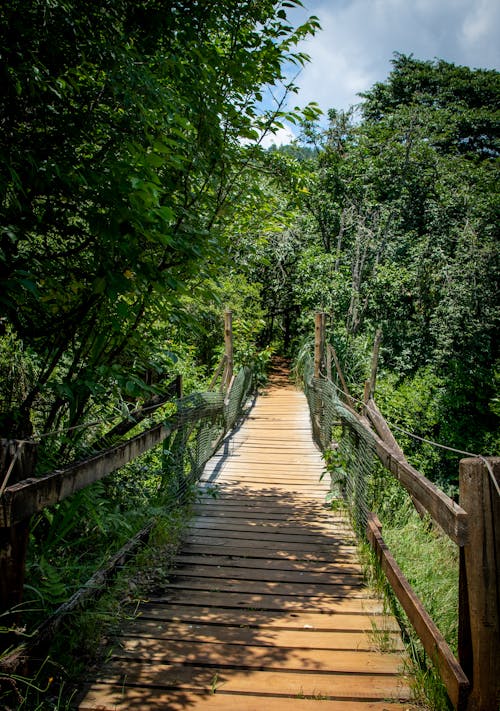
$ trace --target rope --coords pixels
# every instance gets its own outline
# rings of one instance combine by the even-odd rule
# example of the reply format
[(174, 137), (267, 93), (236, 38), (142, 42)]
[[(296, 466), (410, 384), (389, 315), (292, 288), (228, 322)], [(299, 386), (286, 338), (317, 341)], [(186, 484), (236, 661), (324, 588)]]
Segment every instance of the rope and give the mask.
[[(407, 430), (395, 424), (389, 420), (387, 420), (388, 425), (392, 428), (399, 431), (412, 438), (419, 441), (430, 445), (439, 448), (458, 454), (480, 459), (485, 464), (492, 482), (499, 496), (500, 496), (500, 487), (497, 481), (490, 463), (484, 455), (470, 452), (436, 442), (432, 440), (423, 437)], [(350, 395), (350, 399), (365, 407), (366, 403)], [(330, 381), (335, 388), (344, 395), (346, 395), (343, 389), (342, 389), (332, 381)]]
[[(347, 501), (351, 510), (354, 524), (360, 533), (364, 534), (368, 511), (376, 507), (377, 493), (377, 483), (374, 477), (375, 443), (373, 434), (364, 426), (341, 400), (339, 394), (346, 396), (345, 391), (329, 379), (313, 377), (313, 362), (311, 356), (307, 355), (299, 366), (303, 372), (304, 389), (311, 411), (314, 437), (323, 451), (332, 448), (331, 439), (335, 426), (341, 426), (341, 436), (333, 448), (338, 452), (333, 457), (332, 485), (340, 485), (342, 494)], [(483, 456), (438, 443), (415, 434), (389, 422), (394, 428), (417, 440), (466, 456), (478, 458), (484, 463), (497, 494), (500, 495), (500, 489), (490, 463)], [(366, 403), (350, 395), (350, 401), (358, 403), (365, 408)]]

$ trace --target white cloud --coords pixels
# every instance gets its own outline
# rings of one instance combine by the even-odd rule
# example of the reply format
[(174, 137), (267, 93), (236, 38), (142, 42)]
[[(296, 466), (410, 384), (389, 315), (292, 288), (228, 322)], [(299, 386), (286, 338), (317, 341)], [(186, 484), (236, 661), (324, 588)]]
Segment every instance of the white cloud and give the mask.
[(300, 89), (294, 103), (304, 104), (316, 100), (325, 112), (330, 107), (345, 109), (359, 101), (358, 92), (369, 89), (375, 81), (383, 81), (390, 71), (393, 52), (411, 54), (420, 59), (440, 58), (451, 62), (475, 67), (500, 68), (500, 55), (498, 39), (500, 35), (500, 3), (496, 0), (308, 0), (305, 10), (292, 12), (291, 19), (294, 23), (302, 22), (310, 13), (318, 16), (323, 28), (316, 36), (304, 42), (300, 49), (310, 54), (311, 60), (296, 81)]
[(284, 128), (279, 128), (275, 134), (268, 133), (262, 140), (261, 145), (264, 148), (268, 148), (272, 145), (279, 146), (288, 144), (292, 142), (296, 137), (292, 130), (287, 127), (282, 127)]

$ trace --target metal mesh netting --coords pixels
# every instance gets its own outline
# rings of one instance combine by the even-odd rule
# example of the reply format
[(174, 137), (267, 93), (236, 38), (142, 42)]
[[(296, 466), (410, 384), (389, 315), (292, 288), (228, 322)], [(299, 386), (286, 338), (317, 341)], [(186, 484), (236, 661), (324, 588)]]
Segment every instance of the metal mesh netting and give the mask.
[[(245, 403), (252, 389), (253, 379), (252, 371), (244, 366), (234, 378), (230, 391), (226, 395), (216, 392), (199, 393), (182, 399), (177, 402), (178, 410), (174, 418), (180, 419), (180, 425), (163, 444), (164, 491), (170, 500), (179, 502), (185, 499), (192, 487), (198, 480), (207, 462), (216, 451), (224, 436), (234, 425), (242, 414)], [(196, 412), (200, 412), (200, 417), (196, 418)]]
[(339, 487), (343, 496), (349, 504), (355, 525), (359, 532), (364, 534), (369, 508), (369, 498), (375, 459), (375, 449), (373, 440), (367, 431), (339, 398), (338, 389), (330, 380), (314, 378), (313, 359), (308, 355), (303, 362), (303, 371), (304, 389), (310, 409), (314, 438), (324, 453), (329, 465), (332, 481), (332, 487)]

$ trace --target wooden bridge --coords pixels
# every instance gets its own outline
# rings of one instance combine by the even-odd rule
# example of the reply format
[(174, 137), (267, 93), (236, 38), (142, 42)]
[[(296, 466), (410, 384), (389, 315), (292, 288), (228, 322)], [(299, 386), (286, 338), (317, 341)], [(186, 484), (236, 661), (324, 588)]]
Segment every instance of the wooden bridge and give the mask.
[[(353, 534), (342, 508), (326, 504), (329, 476), (322, 480), (323, 460), (313, 440), (328, 451), (340, 420), (343, 433), (337, 445), (346, 454), (346, 497), (355, 517), (361, 495), (358, 487), (366, 462), (375, 456), (409, 493), (418, 512), (429, 517), (459, 548), (458, 660), (413, 590), (383, 540), (380, 521), (363, 503), (362, 525), (386, 578), (445, 686), (453, 707), (460, 711), (493, 711), (500, 699), (500, 592), (500, 458), (474, 457), (460, 461), (460, 504), (453, 500), (409, 464), (373, 399), (375, 366), (361, 402), (351, 397), (332, 344), (325, 345), (325, 314), (316, 314), (314, 364), (310, 357), (303, 373), (306, 397), (289, 383), (284, 372), (275, 373), (266, 392), (260, 395), (243, 424), (231, 432), (251, 391), (252, 375), (247, 367), (234, 376), (230, 311), (225, 318), (225, 353), (207, 392), (182, 397), (178, 383), (175, 413), (126, 440), (123, 436), (172, 396), (168, 391), (133, 413), (109, 432), (95, 455), (40, 476), (32, 476), (36, 441), (0, 440), (0, 467), (5, 473), (0, 491), (0, 613), (8, 616), (21, 603), (30, 517), (102, 479), (160, 443), (170, 455), (167, 485), (173, 502), (196, 481), (211, 455), (201, 481), (203, 491), (168, 584), (160, 595), (141, 604), (135, 619), (124, 629), (111, 657), (80, 698), (80, 710), (171, 709), (300, 710), (323, 707), (329, 711), (393, 711), (412, 707), (398, 627), (364, 583)], [(19, 643), (9, 638), (0, 656), (0, 677), (6, 678), (42, 656), (67, 615), (101, 593), (123, 561), (148, 540), (153, 521), (122, 547), (87, 583)], [(338, 372), (339, 388), (332, 379), (332, 358)]]
[(325, 503), (330, 477), (320, 480), (324, 463), (312, 440), (309, 413), (305, 396), (288, 382), (285, 374), (276, 372), (267, 391), (258, 398), (249, 416), (208, 465), (203, 478), (204, 491), (176, 561), (176, 567), (163, 594), (140, 605), (137, 617), (124, 630), (108, 664), (101, 670), (78, 707), (82, 711), (140, 709), (207, 709), (249, 711), (299, 711), (316, 708), (331, 711), (392, 711), (411, 708), (399, 630), (394, 620), (383, 612), (381, 601), (365, 586), (357, 553), (355, 538), (344, 512)]

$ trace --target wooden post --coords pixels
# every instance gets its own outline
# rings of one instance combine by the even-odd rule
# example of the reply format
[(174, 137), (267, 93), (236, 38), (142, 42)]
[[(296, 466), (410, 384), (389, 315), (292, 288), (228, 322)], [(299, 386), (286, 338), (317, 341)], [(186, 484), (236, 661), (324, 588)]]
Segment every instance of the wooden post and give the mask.
[(371, 369), (371, 373), (369, 383), (369, 389), (368, 400), (364, 401), (367, 402), (371, 398), (373, 398), (375, 392), (376, 378), (377, 373), (379, 352), (382, 335), (382, 332), (379, 328), (376, 333), (374, 343), (372, 357)]
[(224, 331), (225, 347), (226, 365), (224, 379), (225, 387), (229, 386), (233, 376), (234, 361), (233, 358), (233, 340), (232, 317), (232, 311), (226, 310), (224, 316)]
[(325, 335), (325, 324), (326, 314), (323, 312), (316, 312), (315, 317), (315, 340), (314, 363), (314, 376), (317, 380), (320, 376), (320, 374), (324, 351)]
[(370, 385), (371, 381), (370, 380), (366, 380), (364, 384), (364, 389), (363, 402), (364, 400), (363, 414), (366, 413), (367, 408), (371, 395), (370, 396), (371, 389)]
[(489, 470), (484, 460), (479, 458), (464, 459), (460, 463), (460, 505), (467, 511), (469, 522), (469, 538), (461, 553), (460, 562), (459, 639), (459, 660), (471, 684), (471, 689), (466, 706), (466, 711), (492, 711), (499, 708), (500, 700), (500, 612), (499, 608), (500, 594), (500, 496), (498, 490), (500, 479), (500, 458), (488, 458)]
[(330, 346), (328, 346), (326, 350), (326, 365), (327, 379), (331, 381), (332, 381), (332, 351)]
[[(25, 572), (25, 564), (29, 533), (29, 516), (25, 519), (8, 527), (0, 527), (0, 612), (4, 612), (20, 604), (22, 600)], [(31, 476), (35, 467), (37, 450), (37, 446), (34, 442), (1, 439), (0, 444), (0, 485), (2, 493), (7, 485), (11, 486)]]

